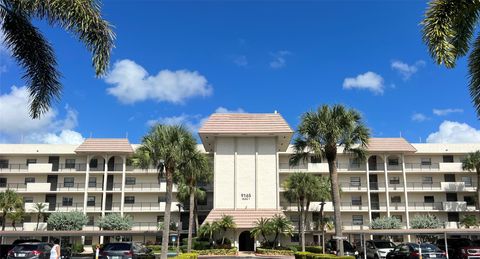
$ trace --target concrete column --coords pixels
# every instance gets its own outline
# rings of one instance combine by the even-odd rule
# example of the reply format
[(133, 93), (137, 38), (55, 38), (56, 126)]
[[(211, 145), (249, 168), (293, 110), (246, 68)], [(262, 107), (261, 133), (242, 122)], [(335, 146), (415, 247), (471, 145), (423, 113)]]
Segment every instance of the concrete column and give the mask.
[(389, 207), (390, 200), (389, 191), (388, 182), (389, 184), (388, 174), (387, 165), (388, 167), (387, 159), (388, 159), (387, 155), (384, 155), (384, 170), (385, 184), (386, 202), (387, 216), (390, 217), (390, 205)]
[(103, 183), (102, 200), (102, 216), (104, 216), (105, 215), (106, 199), (107, 177), (108, 179), (108, 156), (104, 156), (104, 170)]
[(84, 200), (83, 209), (84, 214), (86, 214), (87, 209), (88, 193), (88, 187), (89, 177), (90, 165), (89, 167), (90, 159), (91, 159), (90, 155), (87, 155), (86, 169), (85, 180)]
[(277, 208), (275, 209), (279, 210), (280, 208), (280, 195), (279, 178), (279, 156), (277, 144), (278, 142), (276, 138), (275, 145), (275, 155), (276, 173), (276, 200), (277, 198), (276, 204)]
[(121, 193), (121, 206), (120, 211), (122, 217), (124, 214), (124, 203), (125, 191), (126, 173), (126, 156), (122, 156), (123, 163), (122, 164), (122, 176)]
[(238, 184), (237, 177), (237, 144), (238, 138), (234, 137), (234, 209), (238, 208), (237, 207), (237, 182)]
[(367, 187), (367, 191), (368, 209), (368, 214), (369, 222), (373, 221), (372, 220), (371, 213), (371, 205), (370, 188), (369, 170), (369, 166), (368, 159), (367, 157), (366, 166), (366, 171)]
[[(402, 163), (402, 174), (403, 178), (404, 194), (405, 208), (407, 230), (408, 229), (410, 228), (409, 223), (409, 204), (407, 188), (407, 182), (405, 166), (405, 159), (404, 154), (401, 155)], [(410, 243), (411, 239), (410, 235), (409, 234), (407, 238)]]
[(255, 146), (255, 209), (259, 208), (258, 207), (258, 140), (255, 136), (254, 140)]

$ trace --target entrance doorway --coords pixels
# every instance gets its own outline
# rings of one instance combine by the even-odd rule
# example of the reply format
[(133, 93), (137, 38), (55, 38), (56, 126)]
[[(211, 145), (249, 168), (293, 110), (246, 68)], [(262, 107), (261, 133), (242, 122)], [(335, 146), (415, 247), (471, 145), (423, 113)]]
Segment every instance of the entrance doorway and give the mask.
[(241, 233), (239, 237), (239, 251), (254, 251), (254, 239), (251, 235), (250, 231), (245, 231)]

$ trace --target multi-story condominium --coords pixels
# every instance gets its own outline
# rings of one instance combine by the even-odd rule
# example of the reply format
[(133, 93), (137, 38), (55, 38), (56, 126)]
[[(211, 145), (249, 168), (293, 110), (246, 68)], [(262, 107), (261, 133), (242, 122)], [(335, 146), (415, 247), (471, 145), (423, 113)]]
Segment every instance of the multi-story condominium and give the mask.
[[(23, 195), (27, 215), (23, 224), (17, 224), (17, 230), (21, 229), (26, 232), (11, 233), (12, 228), (7, 221), (8, 238), (3, 241), (8, 242), (35, 229), (37, 220), (32, 206), (36, 203), (47, 203), (46, 213), (76, 210), (84, 212), (90, 219), (84, 231), (91, 231), (82, 238), (86, 244), (104, 241), (96, 223), (101, 216), (113, 212), (132, 216), (134, 220), (132, 234), (124, 233), (132, 240), (158, 242), (160, 237), (157, 231), (158, 222), (162, 222), (165, 205), (165, 183), (158, 175), (156, 169), (142, 169), (133, 167), (128, 161), (137, 146), (130, 144), (127, 139), (89, 139), (79, 145), (0, 144), (0, 192), (10, 188)], [(445, 228), (460, 228), (459, 222), (466, 215), (478, 215), (479, 210), (475, 207), (477, 184), (476, 173), (462, 170), (461, 161), (469, 153), (480, 149), (480, 144), (412, 144), (401, 138), (371, 138), (368, 144), (368, 161), (360, 161), (339, 149), (337, 165), (341, 190), (341, 208), (344, 233), (353, 241), (359, 240), (358, 231), (368, 229), (371, 221), (377, 217), (388, 216), (399, 218), (405, 229), (409, 228), (410, 220), (417, 215), (430, 213), (445, 222)], [(213, 114), (198, 132), (202, 143), (198, 148), (210, 156), (214, 166), (214, 182), (203, 187), (208, 193), (207, 198), (199, 202), (199, 222), (216, 220), (223, 215), (232, 215), (237, 225), (237, 229), (226, 234), (241, 250), (251, 250), (255, 244), (249, 232), (258, 218), (283, 214), (292, 220), (294, 224), (298, 223), (297, 206), (288, 202), (283, 196), (282, 184), (289, 175), (299, 172), (328, 176), (328, 166), (326, 161), (314, 157), (295, 166), (289, 165), (289, 159), (293, 151), (289, 144), (294, 132), (279, 113), (267, 114)], [(312, 202), (307, 220), (307, 243), (319, 243), (321, 234), (318, 224), (320, 202)], [(188, 227), (188, 207), (178, 201), (174, 196), (172, 207), (172, 222), (182, 222), (182, 234)], [(325, 204), (325, 216), (333, 216), (333, 207), (331, 201)], [(298, 234), (291, 237), (283, 237), (280, 242), (284, 244), (298, 241)], [(49, 227), (42, 222), (36, 236)], [(397, 241), (410, 238), (409, 236), (396, 236)]]

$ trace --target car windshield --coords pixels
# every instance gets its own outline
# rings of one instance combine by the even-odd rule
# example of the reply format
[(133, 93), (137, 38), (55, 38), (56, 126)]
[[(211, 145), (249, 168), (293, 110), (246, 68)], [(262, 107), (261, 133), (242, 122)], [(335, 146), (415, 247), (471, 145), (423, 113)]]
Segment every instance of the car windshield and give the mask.
[(375, 241), (375, 246), (380, 249), (385, 248), (394, 248), (395, 246), (392, 242), (386, 241), (377, 241), (376, 243)]
[(131, 244), (125, 243), (110, 243), (112, 244), (107, 244), (104, 248), (104, 250), (115, 251), (119, 251), (130, 250), (131, 248)]
[[(431, 244), (422, 243), (420, 246), (422, 250), (422, 253), (428, 252), (432, 252), (440, 250), (435, 246)], [(419, 250), (418, 245), (419, 244), (415, 244), (413, 245), (414, 249), (418, 251)]]
[(23, 244), (21, 245), (17, 245), (14, 249), (14, 251), (32, 251), (37, 249), (38, 245), (27, 245)]

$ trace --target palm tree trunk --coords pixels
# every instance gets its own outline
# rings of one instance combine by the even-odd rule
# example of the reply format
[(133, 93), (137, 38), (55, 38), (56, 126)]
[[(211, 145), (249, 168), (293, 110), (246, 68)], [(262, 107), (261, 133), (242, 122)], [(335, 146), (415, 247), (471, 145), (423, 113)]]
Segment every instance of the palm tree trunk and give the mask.
[(16, 225), (15, 221), (11, 221), (13, 222), (11, 223), (14, 231), (16, 231)]
[(322, 235), (321, 239), (322, 253), (325, 254), (325, 236), (324, 238), (325, 233), (324, 228), (325, 228), (324, 219), (324, 207), (325, 203), (323, 200), (320, 205), (320, 223), (319, 225)]
[[(336, 154), (331, 154), (333, 157), (327, 157), (331, 182), (332, 198), (334, 210), (335, 234), (335, 236), (339, 237), (343, 236), (342, 231), (342, 223), (340, 207), (340, 195), (338, 181), (338, 177), (336, 163)], [(343, 257), (344, 253), (343, 240), (337, 239), (337, 248), (339, 251), (339, 255)]]
[(305, 215), (304, 206), (304, 202), (302, 199), (300, 202), (301, 206), (300, 204), (300, 228), (301, 244), (302, 252), (305, 252), (305, 226), (304, 228), (305, 222)]
[(6, 230), (5, 229), (6, 221), (6, 216), (7, 214), (4, 210), (2, 217), (2, 231)]
[(197, 203), (197, 199), (195, 198), (194, 210), (195, 224), (195, 233), (197, 237), (198, 235), (198, 230), (199, 226), (198, 213)]
[(40, 220), (40, 213), (38, 213), (37, 216), (37, 222), (36, 227), (36, 231), (38, 231), (39, 224)]
[(169, 236), (171, 212), (172, 193), (173, 185), (173, 177), (171, 169), (167, 167), (165, 171), (166, 171), (166, 202), (164, 216), (164, 226), (162, 234), (161, 259), (167, 259)]
[(480, 168), (478, 168), (476, 169), (477, 173), (477, 209), (480, 209)]
[(195, 192), (193, 187), (190, 187), (190, 195), (189, 200), (190, 204), (189, 205), (189, 222), (188, 233), (187, 250), (189, 254), (191, 252), (192, 240), (193, 224), (194, 220), (194, 216), (195, 198)]

